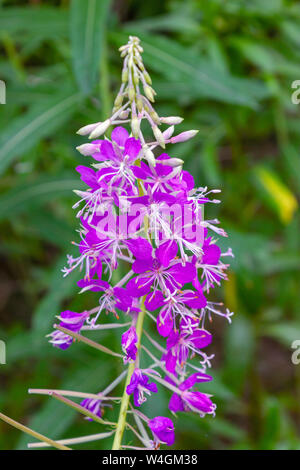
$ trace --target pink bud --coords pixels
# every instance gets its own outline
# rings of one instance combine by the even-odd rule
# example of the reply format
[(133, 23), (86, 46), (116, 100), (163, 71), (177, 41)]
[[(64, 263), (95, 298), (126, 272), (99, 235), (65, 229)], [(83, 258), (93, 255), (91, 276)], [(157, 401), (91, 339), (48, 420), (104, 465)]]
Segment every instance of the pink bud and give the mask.
[(163, 132), (163, 136), (165, 140), (169, 140), (172, 135), (173, 135), (174, 129), (174, 125), (171, 126), (164, 131)]
[(175, 143), (184, 142), (194, 137), (199, 131), (197, 130), (189, 130), (191, 131), (186, 131), (181, 133), (176, 136), (171, 138), (170, 142), (174, 144)]
[(97, 123), (87, 125), (81, 128), (77, 131), (77, 134), (82, 135), (87, 135), (91, 133), (100, 123), (101, 122), (97, 122)]
[(86, 144), (81, 145), (76, 147), (76, 148), (82, 155), (86, 156), (91, 155), (97, 151), (99, 150), (99, 143), (98, 145), (86, 143)]
[(168, 117), (161, 117), (160, 119), (162, 123), (170, 125), (175, 125), (180, 124), (183, 120), (184, 119), (178, 116), (170, 116)]

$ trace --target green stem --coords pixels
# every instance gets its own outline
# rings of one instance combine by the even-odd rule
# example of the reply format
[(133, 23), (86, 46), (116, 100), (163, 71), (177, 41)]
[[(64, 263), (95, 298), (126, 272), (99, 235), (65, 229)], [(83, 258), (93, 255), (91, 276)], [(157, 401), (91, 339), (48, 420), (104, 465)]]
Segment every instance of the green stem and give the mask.
[[(120, 411), (117, 425), (113, 445), (111, 450), (120, 450), (124, 431), (126, 424), (126, 420), (129, 403), (129, 396), (126, 392), (126, 389), (130, 382), (133, 373), (136, 366), (136, 362), (129, 364), (123, 395), (121, 402)], [(145, 298), (143, 298), (141, 307), (141, 311), (138, 316), (136, 327), (136, 331), (138, 338), (137, 347), (139, 355), (143, 325), (145, 314), (145, 308), (144, 304)]]

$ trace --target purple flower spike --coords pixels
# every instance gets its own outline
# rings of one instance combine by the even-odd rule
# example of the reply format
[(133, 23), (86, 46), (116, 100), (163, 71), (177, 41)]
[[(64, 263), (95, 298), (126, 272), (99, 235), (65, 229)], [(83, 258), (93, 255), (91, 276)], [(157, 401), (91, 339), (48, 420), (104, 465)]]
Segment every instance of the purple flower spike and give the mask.
[(135, 361), (136, 357), (137, 349), (136, 344), (138, 340), (135, 327), (131, 326), (122, 336), (122, 347), (123, 351), (125, 354), (124, 362), (126, 363)]
[(153, 434), (159, 441), (168, 445), (169, 446), (173, 445), (175, 438), (174, 425), (171, 419), (166, 417), (158, 416), (148, 421), (148, 424)]
[(157, 394), (157, 386), (154, 382), (149, 383), (149, 378), (145, 375), (144, 375), (140, 369), (135, 369), (132, 375), (130, 383), (126, 389), (126, 393), (129, 395), (133, 394), (134, 400), (134, 405), (138, 407), (146, 401), (144, 394), (150, 395), (152, 392)]
[[(125, 448), (122, 438), (127, 421), (128, 400), (132, 401), (130, 411), (148, 424), (154, 436), (150, 441), (137, 418), (137, 431), (131, 427), (145, 448), (158, 448), (161, 443), (172, 445), (175, 439), (173, 422), (167, 417), (157, 416), (152, 419), (136, 409), (153, 393), (152, 399), (158, 397), (157, 381), (170, 393), (169, 409), (173, 412), (179, 411), (213, 415), (216, 408), (209, 395), (195, 389), (198, 383), (209, 382), (213, 378), (205, 373), (214, 355), (203, 351), (212, 341), (212, 334), (205, 329), (215, 315), (225, 317), (230, 323), (232, 314), (227, 308), (223, 313), (221, 303), (210, 301), (209, 292), (227, 278), (225, 273), (230, 264), (224, 264), (224, 257), (233, 256), (230, 247), (223, 253), (217, 243), (219, 236), (227, 237), (218, 219), (204, 219), (204, 209), (207, 204), (221, 202), (213, 196), (221, 190), (195, 186), (194, 176), (183, 169), (184, 159), (171, 145), (191, 139), (198, 131), (175, 131), (175, 126), (183, 121), (179, 116), (159, 116), (154, 108), (155, 91), (150, 85), (151, 79), (143, 63), (141, 46), (138, 37), (130, 36), (128, 44), (120, 48), (123, 60), (122, 83), (111, 114), (103, 121), (85, 125), (77, 132), (82, 136), (89, 136), (90, 142), (82, 142), (76, 149), (85, 157), (86, 165), (76, 166), (79, 177), (85, 184), (80, 190), (73, 189), (79, 198), (73, 206), (80, 223), (73, 243), (77, 249), (77, 254), (67, 255), (67, 264), (62, 271), (65, 277), (77, 268), (81, 274), (78, 284), (81, 296), (92, 292), (95, 302), (88, 311), (79, 313), (66, 310), (58, 317), (65, 333), (57, 329), (49, 335), (52, 345), (61, 349), (68, 349), (81, 329), (89, 337), (91, 330), (114, 330), (117, 334), (124, 326), (129, 329), (119, 336), (123, 353), (124, 371), (92, 399), (85, 399), (80, 403), (95, 416), (101, 417), (106, 401), (120, 403), (119, 398), (115, 396), (115, 389), (122, 381), (126, 380), (114, 436), (113, 449)], [(141, 364), (146, 363), (153, 364), (147, 369), (140, 369)], [(107, 350), (112, 356), (120, 356), (117, 351)], [(89, 345), (97, 349), (97, 344), (86, 340)], [(148, 124), (151, 135), (143, 133)], [(159, 155), (158, 147), (166, 150)], [(103, 322), (105, 315), (110, 319)]]

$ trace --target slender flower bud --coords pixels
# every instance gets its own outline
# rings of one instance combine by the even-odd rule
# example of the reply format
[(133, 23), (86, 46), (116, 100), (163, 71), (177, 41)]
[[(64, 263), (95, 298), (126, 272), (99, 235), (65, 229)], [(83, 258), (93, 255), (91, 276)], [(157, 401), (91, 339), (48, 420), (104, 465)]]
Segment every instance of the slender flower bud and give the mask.
[(86, 156), (91, 155), (97, 151), (99, 146), (94, 144), (87, 143), (76, 147), (76, 148), (82, 155)]
[(128, 69), (124, 69), (122, 72), (122, 82), (125, 83), (128, 81)]
[(184, 142), (194, 137), (199, 131), (197, 130), (189, 130), (191, 131), (186, 131), (179, 134), (178, 135), (171, 138), (171, 142), (172, 144), (177, 143)]
[(129, 99), (131, 102), (134, 101), (135, 97), (135, 90), (133, 86), (131, 86), (130, 88), (129, 86), (128, 95)]
[(97, 122), (97, 123), (87, 125), (81, 128), (77, 131), (77, 134), (84, 136), (89, 134), (101, 124), (101, 122)]
[(184, 162), (182, 159), (176, 158), (170, 158), (168, 159), (159, 161), (161, 164), (169, 166), (174, 167), (182, 166)]
[(144, 91), (146, 96), (149, 100), (149, 101), (153, 102), (155, 101), (154, 98), (154, 91), (150, 86), (146, 85), (144, 87)]
[(143, 146), (143, 151), (145, 159), (147, 160), (150, 166), (155, 167), (156, 163), (155, 157), (153, 151), (152, 153), (151, 149), (146, 145)]
[(165, 140), (169, 140), (173, 134), (174, 132), (174, 125), (171, 126), (167, 129), (164, 131), (163, 132), (163, 136)]
[(135, 116), (134, 116), (131, 121), (131, 125), (132, 133), (134, 137), (138, 138), (140, 129), (140, 120)]
[(146, 70), (145, 72), (144, 70), (143, 75), (147, 83), (150, 85), (152, 84), (152, 81), (150, 76)]
[(117, 108), (122, 106), (123, 98), (124, 97), (120, 94), (118, 94), (114, 102), (114, 106), (117, 107)]
[(142, 112), (143, 108), (143, 101), (140, 95), (139, 95), (136, 101), (137, 108), (140, 113)]
[(152, 128), (154, 135), (157, 140), (157, 141), (162, 148), (165, 148), (165, 140), (163, 134), (157, 126), (153, 126)]
[(95, 138), (105, 133), (106, 131), (109, 127), (111, 123), (111, 121), (112, 120), (108, 119), (98, 125), (91, 133), (89, 136), (90, 139)]
[(183, 120), (183, 118), (176, 116), (172, 116), (168, 117), (160, 117), (160, 121), (165, 124), (172, 125), (176, 125), (180, 124)]
[(160, 123), (160, 119), (158, 115), (155, 111), (150, 111), (150, 113), (149, 113), (151, 118), (156, 124), (160, 125), (161, 121)]

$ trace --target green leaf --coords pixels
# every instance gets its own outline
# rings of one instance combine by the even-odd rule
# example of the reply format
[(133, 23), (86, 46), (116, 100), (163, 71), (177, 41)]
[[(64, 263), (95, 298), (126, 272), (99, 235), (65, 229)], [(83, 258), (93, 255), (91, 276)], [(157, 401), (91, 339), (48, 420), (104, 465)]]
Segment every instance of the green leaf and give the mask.
[(110, 0), (104, 0), (100, 1), (94, 0), (73, 0), (71, 4), (70, 30), (71, 38), (73, 65), (74, 73), (81, 91), (86, 94), (90, 93), (94, 86), (97, 79), (97, 72), (99, 68), (103, 36), (107, 20), (110, 2)]
[[(289, 348), (291, 348), (292, 342), (300, 338), (299, 330), (300, 331), (300, 322), (287, 322), (285, 323), (278, 323), (270, 325), (267, 325), (261, 328), (261, 334), (272, 337), (276, 339)], [(292, 348), (291, 353), (292, 355)]]
[(243, 382), (246, 376), (249, 367), (253, 359), (255, 344), (255, 338), (252, 324), (248, 318), (240, 314), (234, 317), (234, 320), (227, 330), (225, 338), (225, 359), (224, 378), (226, 383), (234, 390), (240, 390), (243, 386)]
[(277, 399), (270, 396), (264, 404), (266, 409), (265, 412), (265, 417), (263, 429), (263, 434), (260, 441), (259, 448), (263, 450), (272, 450), (276, 447), (276, 443), (280, 435), (281, 427), (281, 412), (280, 405)]
[(125, 25), (126, 29), (136, 30), (142, 33), (146, 31), (166, 31), (186, 33), (190, 34), (199, 32), (199, 24), (196, 19), (178, 14), (168, 14), (147, 18), (145, 18), (130, 22)]
[(1, 9), (0, 20), (0, 30), (13, 35), (19, 39), (18, 34), (26, 35), (36, 37), (37, 35), (43, 38), (49, 38), (56, 39), (60, 36), (67, 36), (68, 11), (65, 9), (60, 9), (47, 6), (42, 7), (25, 7), (15, 8), (13, 7)]
[(277, 174), (265, 167), (259, 166), (255, 168), (254, 173), (258, 187), (262, 191), (262, 195), (270, 206), (272, 208), (276, 211), (280, 220), (284, 223), (289, 223), (293, 217), (298, 205), (297, 199), (287, 186), (280, 179)]
[(64, 124), (67, 122), (76, 109), (79, 103), (82, 99), (82, 95), (77, 93), (73, 94), (53, 96), (47, 100), (43, 101), (41, 105), (36, 106), (10, 123), (0, 134), (0, 173), (3, 173), (14, 158), (23, 154), (28, 151), (43, 138), (51, 135)]
[(33, 180), (18, 186), (0, 196), (0, 220), (10, 216), (12, 212), (16, 215), (28, 210), (33, 202), (35, 203), (41, 203), (59, 197), (63, 194), (67, 194), (71, 195), (73, 189), (82, 189), (85, 187), (84, 183), (70, 173), (64, 173), (64, 174), (52, 176), (43, 175)]

